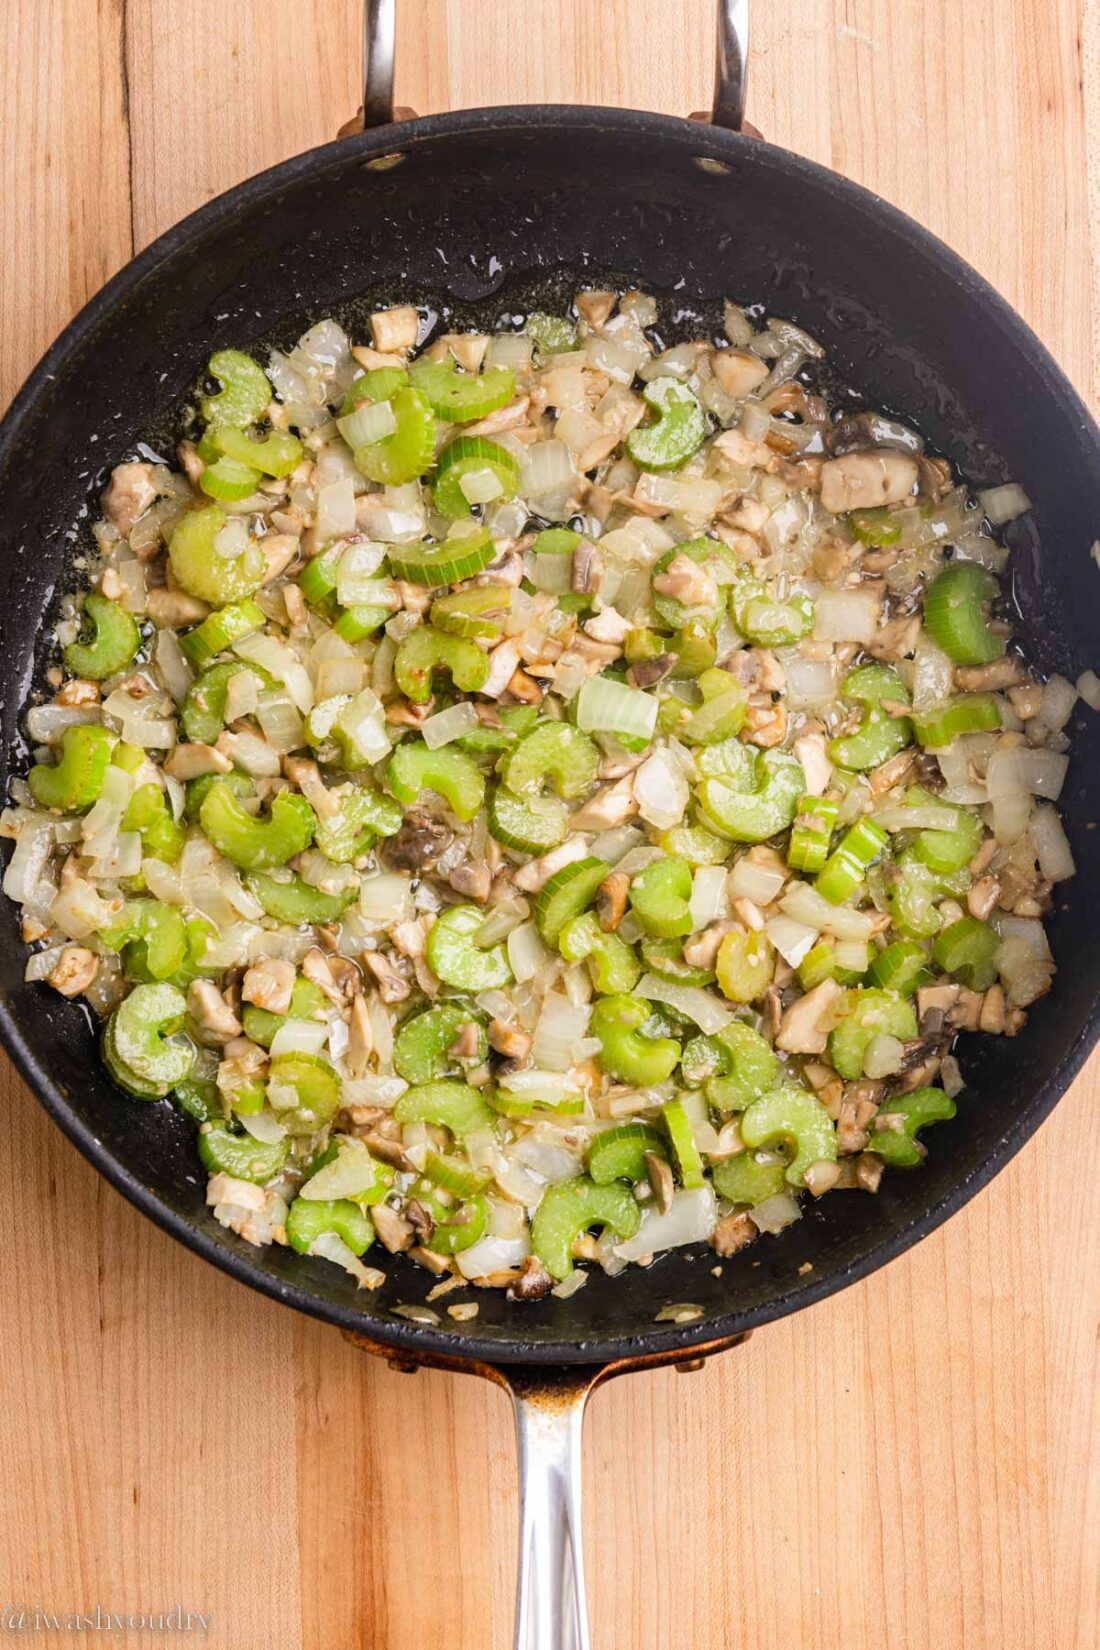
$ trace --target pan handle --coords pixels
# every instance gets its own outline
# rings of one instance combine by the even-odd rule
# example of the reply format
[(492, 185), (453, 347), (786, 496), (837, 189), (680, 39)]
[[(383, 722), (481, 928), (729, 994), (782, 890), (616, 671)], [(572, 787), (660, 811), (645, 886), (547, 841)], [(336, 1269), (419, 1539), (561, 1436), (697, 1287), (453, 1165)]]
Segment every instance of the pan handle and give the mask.
[[(716, 0), (717, 40), (714, 96), (711, 117), (713, 124), (739, 131), (743, 125), (749, 36), (749, 0)], [(364, 0), (364, 84), (363, 127), (367, 129), (392, 123), (397, 118), (406, 118), (409, 111), (394, 111), (394, 72), (396, 0)], [(357, 129), (358, 121), (348, 125)]]
[(584, 1407), (596, 1377), (582, 1372), (540, 1372), (508, 1370), (505, 1383), (513, 1399), (518, 1444), (521, 1494), (519, 1567), (515, 1624), (515, 1650), (590, 1650), (584, 1578), (581, 1520), (581, 1444)]

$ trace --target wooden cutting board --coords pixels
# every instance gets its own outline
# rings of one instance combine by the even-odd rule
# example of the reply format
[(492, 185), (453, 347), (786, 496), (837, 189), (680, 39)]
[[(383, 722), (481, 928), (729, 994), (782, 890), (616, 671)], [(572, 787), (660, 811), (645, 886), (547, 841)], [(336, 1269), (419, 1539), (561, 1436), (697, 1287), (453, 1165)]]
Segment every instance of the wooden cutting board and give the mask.
[[(959, 1217), (887, 1270), (688, 1377), (663, 1372), (613, 1384), (594, 1399), (586, 1438), (587, 1548), (596, 1650), (795, 1650), (1091, 1650), (1100, 1643), (1100, 1424), (1097, 1321), (1100, 1302), (1100, 1068), (1095, 1059), (1037, 1138)], [(214, 1649), (481, 1650), (510, 1644), (516, 1503), (510, 1419), (504, 1397), (474, 1380), (393, 1373), (347, 1347), (334, 1331), (282, 1311), (217, 1274), (143, 1221), (71, 1150), (8, 1071), (0, 1172), (0, 1603), (54, 1611), (203, 1612)], [(331, 137), (360, 101), (357, 0), (9, 0), (0, 9), (1, 210), (0, 393), (6, 400), (66, 319), (116, 268), (180, 216), (250, 173)], [(1037, 329), (1087, 398), (1099, 360), (1094, 245), (1100, 218), (1100, 7), (1081, 0), (754, 0), (750, 117), (767, 136), (856, 177), (930, 226), (989, 277)], [(495, 102), (587, 100), (687, 113), (709, 101), (713, 0), (399, 0), (398, 100), (423, 112)], [(91, 1635), (50, 1632), (50, 1643), (85, 1644)]]

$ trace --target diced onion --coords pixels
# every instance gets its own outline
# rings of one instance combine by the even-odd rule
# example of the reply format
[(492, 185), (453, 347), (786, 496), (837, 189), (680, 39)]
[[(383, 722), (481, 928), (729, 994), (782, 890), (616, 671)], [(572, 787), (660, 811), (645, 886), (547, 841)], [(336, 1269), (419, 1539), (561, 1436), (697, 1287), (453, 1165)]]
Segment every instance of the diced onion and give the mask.
[(46, 744), (56, 742), (67, 727), (102, 723), (103, 718), (98, 706), (67, 706), (51, 704), (32, 706), (26, 717), (27, 734), (31, 742), (37, 744)]
[(421, 726), (420, 733), (429, 749), (436, 749), (462, 737), (477, 726), (477, 716), (473, 705), (468, 702), (460, 702), (427, 718)]
[(802, 1217), (798, 1200), (790, 1193), (784, 1191), (759, 1203), (749, 1211), (749, 1217), (760, 1233), (776, 1234)]
[(694, 871), (690, 907), (690, 912), (693, 931), (701, 931), (723, 913), (727, 875), (724, 866), (700, 866)]
[(837, 938), (868, 940), (874, 926), (875, 913), (859, 911), (847, 906), (836, 906), (827, 901), (810, 885), (801, 881), (793, 881), (780, 898), (780, 904), (786, 913), (816, 930), (832, 933)]
[(670, 1208), (663, 1214), (651, 1205), (644, 1210), (638, 1232), (630, 1239), (614, 1245), (614, 1251), (621, 1259), (632, 1260), (680, 1246), (709, 1239), (717, 1222), (717, 1207), (712, 1187), (706, 1185), (697, 1189), (674, 1192)]
[(1094, 711), (1100, 711), (1100, 678), (1091, 670), (1087, 670), (1078, 677), (1076, 684), (1076, 689), (1080, 698)]
[(872, 587), (859, 587), (852, 590), (822, 590), (816, 598), (814, 633), (815, 639), (835, 642), (854, 642), (865, 646), (874, 640), (881, 612), (881, 596)]
[(349, 478), (341, 478), (318, 488), (315, 527), (316, 538), (321, 542), (349, 536), (356, 529), (356, 508), (353, 484)]
[(977, 497), (985, 515), (994, 526), (1004, 525), (1033, 508), (1030, 500), (1022, 487), (1013, 482), (977, 492)]
[(260, 633), (244, 637), (234, 644), (234, 652), (240, 657), (260, 667), (284, 685), (296, 709), (304, 715), (312, 709), (314, 701), (313, 687), (308, 672), (291, 646), (278, 638)]
[(286, 1018), (276, 1031), (270, 1046), (271, 1055), (277, 1055), (290, 1052), (300, 1052), (315, 1055), (320, 1054), (328, 1038), (328, 1028), (326, 1024), (310, 1020)]
[(1055, 674), (1050, 677), (1044, 686), (1039, 719), (1045, 727), (1053, 731), (1058, 731), (1065, 727), (1071, 717), (1078, 695), (1076, 687), (1063, 676)]
[(645, 1000), (666, 1003), (688, 1017), (705, 1033), (712, 1034), (724, 1028), (733, 1018), (732, 1010), (707, 989), (673, 984), (647, 972), (635, 989), (635, 994)]
[(1047, 803), (1036, 808), (1030, 824), (1040, 870), (1044, 877), (1053, 883), (1068, 879), (1075, 874), (1075, 865), (1069, 842), (1056, 809)]
[(535, 977), (551, 960), (551, 954), (543, 943), (533, 922), (527, 921), (513, 929), (507, 938), (506, 946), (509, 963), (517, 983), (523, 983)]
[(488, 1235), (469, 1248), (458, 1253), (455, 1258), (458, 1269), (465, 1278), (478, 1278), (521, 1266), (530, 1251), (530, 1239), (525, 1231), (517, 1236)]
[(1026, 792), (1056, 801), (1063, 785), (1068, 762), (1066, 755), (1043, 749), (1015, 748), (995, 751), (988, 762), (986, 781), (990, 798), (1006, 797), (1016, 792)]
[(381, 872), (364, 878), (361, 884), (359, 902), (360, 914), (370, 922), (383, 925), (402, 921), (412, 915), (412, 897), (409, 877), (397, 873)]
[(800, 922), (787, 915), (780, 915), (768, 918), (764, 929), (774, 947), (791, 967), (797, 968), (813, 946), (817, 938), (818, 930)]
[(784, 884), (785, 876), (783, 871), (773, 866), (759, 863), (745, 854), (729, 871), (727, 877), (727, 887), (731, 898), (746, 898), (763, 907), (771, 903), (778, 895)]
[(551, 992), (546, 995), (535, 1031), (531, 1055), (534, 1065), (548, 1072), (566, 1073), (574, 1063), (574, 1045), (584, 1036), (587, 1029), (590, 1011), (587, 1005), (575, 1004), (558, 992)]
[(636, 771), (634, 777), (634, 795), (641, 817), (658, 830), (668, 830), (680, 822), (687, 807), (690, 791), (683, 769), (665, 748), (658, 748)]
[(912, 700), (914, 708), (919, 711), (928, 711), (942, 704), (951, 695), (953, 682), (953, 665), (949, 657), (931, 639), (923, 629), (918, 638), (914, 654), (914, 663), (912, 687)]
[(383, 400), (358, 407), (351, 413), (336, 420), (337, 426), (348, 446), (354, 449), (366, 444), (378, 442), (393, 434), (397, 427), (396, 417), (389, 401)]

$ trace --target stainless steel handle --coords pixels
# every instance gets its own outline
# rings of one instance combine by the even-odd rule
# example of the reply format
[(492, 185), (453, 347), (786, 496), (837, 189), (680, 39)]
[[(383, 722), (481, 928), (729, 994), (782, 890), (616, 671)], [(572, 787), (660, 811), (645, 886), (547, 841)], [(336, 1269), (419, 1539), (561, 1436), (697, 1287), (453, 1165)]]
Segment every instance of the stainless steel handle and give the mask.
[[(717, 40), (714, 97), (711, 119), (714, 124), (739, 131), (743, 123), (749, 38), (749, 0), (717, 0)], [(364, 0), (364, 85), (363, 126), (367, 129), (394, 122), (394, 69), (396, 0)], [(359, 129), (356, 121), (347, 129)]]
[(738, 131), (743, 128), (749, 43), (749, 0), (717, 0), (717, 38), (714, 97), (711, 118), (713, 124)]
[(586, 1380), (552, 1389), (510, 1378), (517, 1432), (521, 1493), (521, 1527), (515, 1627), (515, 1650), (590, 1650), (585, 1592), (581, 1520), (581, 1444), (584, 1408), (591, 1384)]
[(392, 123), (395, 117), (394, 100), (394, 67), (396, 24), (396, 0), (365, 0), (363, 27), (364, 77), (363, 125), (365, 129)]

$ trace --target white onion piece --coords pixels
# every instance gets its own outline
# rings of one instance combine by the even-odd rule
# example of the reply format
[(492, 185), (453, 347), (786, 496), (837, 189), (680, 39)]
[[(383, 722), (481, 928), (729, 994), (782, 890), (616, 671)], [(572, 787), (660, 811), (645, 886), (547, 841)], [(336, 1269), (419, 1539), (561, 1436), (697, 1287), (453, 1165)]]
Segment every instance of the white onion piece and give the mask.
[(670, 1208), (662, 1215), (654, 1206), (644, 1209), (638, 1232), (630, 1239), (614, 1245), (614, 1253), (624, 1260), (633, 1260), (680, 1246), (709, 1239), (717, 1222), (717, 1208), (713, 1190), (707, 1185), (697, 1189), (679, 1191), (674, 1194)]
[(1056, 809), (1047, 803), (1036, 808), (1031, 824), (1031, 829), (1039, 865), (1044, 877), (1053, 883), (1073, 877), (1076, 869), (1069, 842)]
[(1011, 521), (1032, 508), (1031, 502), (1023, 488), (1014, 482), (979, 491), (976, 495), (985, 515), (994, 526), (999, 526)]
[(784, 1191), (760, 1203), (747, 1212), (760, 1233), (776, 1234), (802, 1217), (801, 1209), (797, 1200), (792, 1194)]
[(988, 763), (986, 781), (990, 798), (995, 799), (1023, 791), (1056, 801), (1063, 786), (1068, 760), (1065, 755), (1048, 750), (1015, 749), (995, 750)]
[(536, 1125), (536, 1129), (529, 1132), (508, 1148), (508, 1155), (517, 1159), (533, 1172), (551, 1184), (572, 1178), (579, 1172), (580, 1162), (578, 1156), (557, 1144), (537, 1138), (537, 1129), (542, 1125)]
[(372, 1290), (379, 1288), (385, 1281), (385, 1274), (376, 1268), (364, 1266), (343, 1240), (332, 1231), (319, 1234), (312, 1242), (309, 1249), (310, 1255), (319, 1256), (339, 1265), (355, 1279), (360, 1287)]
[(45, 823), (39, 826), (23, 825), (20, 829), (14, 852), (4, 874), (3, 891), (8, 897), (19, 903), (26, 903), (32, 900), (50, 856), (54, 838), (52, 824)]
[(360, 890), (359, 905), (360, 914), (369, 922), (383, 926), (405, 920), (412, 915), (412, 897), (409, 877), (396, 873), (381, 872), (363, 879)]
[(396, 598), (389, 580), (379, 581), (375, 576), (385, 556), (385, 547), (382, 542), (373, 542), (351, 544), (342, 552), (337, 567), (337, 598), (342, 606), (369, 605), (383, 600), (385, 605), (396, 606)]
[(785, 878), (783, 872), (769, 865), (761, 864), (745, 855), (728, 871), (727, 886), (731, 898), (746, 898), (761, 906), (766, 906), (776, 898), (783, 886)]
[(666, 1003), (688, 1017), (704, 1032), (710, 1034), (721, 1030), (733, 1020), (733, 1012), (705, 988), (681, 986), (663, 980), (651, 973), (646, 973), (638, 984), (634, 994), (649, 1001)]
[(694, 871), (690, 904), (690, 912), (693, 931), (701, 931), (724, 912), (724, 900), (727, 874), (723, 866), (700, 866)]
[(468, 702), (461, 702), (448, 707), (425, 720), (420, 729), (420, 733), (429, 749), (436, 749), (462, 737), (477, 726), (477, 716), (473, 705)]
[(356, 506), (353, 484), (349, 478), (341, 478), (320, 487), (317, 492), (317, 504), (315, 522), (315, 533), (318, 540), (322, 542), (349, 536), (356, 530)]
[(1091, 670), (1087, 670), (1078, 677), (1076, 684), (1076, 689), (1080, 698), (1094, 711), (1100, 711), (1100, 678)]
[(270, 1046), (271, 1055), (277, 1055), (290, 1052), (300, 1052), (315, 1055), (320, 1054), (328, 1038), (328, 1028), (326, 1024), (310, 1020), (287, 1018), (276, 1031)]
[(577, 1098), (577, 1085), (571, 1081), (566, 1071), (556, 1070), (542, 1070), (532, 1068), (502, 1075), (498, 1086), (506, 1092), (541, 1105), (556, 1106)]
[(241, 1116), (240, 1120), (246, 1132), (253, 1138), (265, 1144), (275, 1144), (286, 1136), (288, 1130), (269, 1110), (258, 1113)]
[(156, 666), (165, 685), (177, 705), (181, 703), (194, 679), (194, 674), (183, 654), (176, 633), (169, 629), (160, 629), (157, 633), (154, 652)]
[(706, 479), (682, 478), (666, 474), (644, 473), (635, 486), (634, 496), (641, 502), (662, 506), (670, 512), (675, 511), (693, 526), (701, 526), (710, 521), (719, 507), (724, 491), (723, 483)]
[(73, 707), (51, 704), (31, 707), (26, 716), (26, 727), (29, 740), (35, 744), (48, 744), (58, 740), (65, 729), (72, 726), (96, 724), (101, 723), (103, 719), (98, 706), (87, 706)]
[(44, 979), (50, 974), (62, 956), (63, 946), (56, 945), (37, 953), (33, 953), (28, 959), (24, 972), (24, 981), (31, 983)]
[(566, 1073), (573, 1064), (573, 1049), (576, 1042), (584, 1037), (588, 1024), (590, 1011), (587, 1005), (574, 1004), (558, 992), (551, 992), (546, 995), (535, 1031), (531, 1055), (535, 1066), (549, 1072)]
[(951, 695), (953, 683), (953, 665), (947, 654), (922, 630), (918, 638), (914, 654), (911, 694), (914, 708), (921, 712), (930, 710), (945, 702)]
[(861, 587), (851, 590), (822, 590), (816, 599), (814, 633), (815, 639), (835, 642), (854, 642), (865, 645), (873, 641), (881, 612), (881, 597), (874, 588)]
[(488, 1235), (472, 1246), (454, 1256), (458, 1269), (465, 1278), (479, 1278), (500, 1271), (521, 1266), (530, 1251), (530, 1238), (525, 1232), (517, 1236)]
[(774, 947), (791, 967), (797, 968), (813, 946), (819, 931), (786, 915), (778, 915), (768, 919), (765, 925), (765, 931)]
[(234, 644), (233, 651), (241, 658), (260, 667), (284, 685), (296, 709), (304, 715), (312, 709), (314, 701), (313, 687), (308, 673), (295, 651), (285, 642), (275, 637), (260, 633), (244, 637)]
[(802, 709), (831, 703), (837, 698), (837, 669), (834, 661), (828, 660), (821, 661), (804, 659), (795, 650), (781, 652), (780, 656), (786, 676), (788, 704), (791, 709)]
[(1052, 731), (1058, 731), (1065, 727), (1071, 717), (1078, 695), (1076, 687), (1063, 676), (1056, 674), (1048, 679), (1043, 690), (1042, 703), (1038, 718), (1044, 726)]
[(517, 983), (523, 983), (532, 979), (551, 962), (551, 954), (543, 943), (533, 922), (529, 921), (521, 924), (508, 935), (506, 945), (508, 959)]
[(1030, 827), (1032, 812), (1032, 799), (1025, 791), (1016, 791), (996, 798), (991, 802), (991, 825), (995, 839), (1001, 846), (1007, 846), (1019, 840)]
[(681, 767), (666, 749), (658, 747), (634, 773), (634, 795), (641, 817), (658, 830), (668, 830), (682, 821), (690, 794), (688, 784)]
[(829, 932), (838, 938), (867, 940), (870, 936), (876, 918), (876, 913), (859, 911), (847, 906), (834, 906), (807, 883), (795, 880), (780, 897), (781, 908), (789, 915), (819, 931)]

